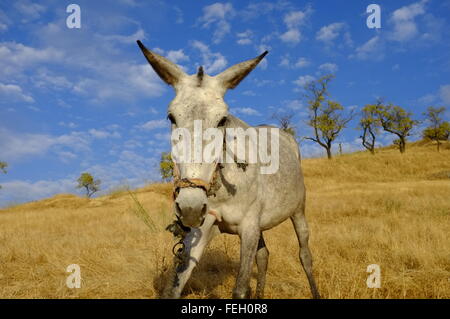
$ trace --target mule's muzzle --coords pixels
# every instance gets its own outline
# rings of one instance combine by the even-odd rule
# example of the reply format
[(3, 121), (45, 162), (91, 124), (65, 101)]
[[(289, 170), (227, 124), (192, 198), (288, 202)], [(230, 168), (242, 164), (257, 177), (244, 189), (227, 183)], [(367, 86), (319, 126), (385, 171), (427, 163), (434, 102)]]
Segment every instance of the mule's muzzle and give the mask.
[(184, 226), (194, 228), (199, 227), (203, 224), (206, 214), (208, 210), (208, 202), (207, 198), (206, 193), (202, 188), (181, 188), (179, 191), (175, 200), (175, 212), (177, 216), (180, 220)]

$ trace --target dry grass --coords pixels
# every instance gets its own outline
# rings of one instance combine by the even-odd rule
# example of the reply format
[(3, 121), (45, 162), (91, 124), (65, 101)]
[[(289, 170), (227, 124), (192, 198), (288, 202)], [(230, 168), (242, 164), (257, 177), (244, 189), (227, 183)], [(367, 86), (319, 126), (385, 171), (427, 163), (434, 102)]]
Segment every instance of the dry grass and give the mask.
[[(437, 154), (433, 145), (415, 144), (403, 156), (393, 149), (383, 149), (375, 156), (365, 153), (343, 155), (331, 161), (324, 159), (307, 159), (303, 161), (307, 190), (307, 213), (311, 230), (311, 246), (315, 262), (315, 273), (321, 293), (326, 298), (450, 298), (450, 163), (450, 152), (448, 148)], [(59, 195), (49, 199), (17, 206), (0, 211), (0, 298), (156, 298), (171, 262), (172, 237), (164, 228), (171, 220), (170, 184), (154, 184), (133, 192), (145, 211), (138, 207), (127, 191), (118, 190), (107, 196), (89, 200), (72, 195)], [(298, 246), (291, 224), (286, 222), (265, 234), (267, 245), (271, 251), (266, 290), (266, 298), (309, 298), (310, 294), (305, 276), (298, 260)], [(223, 235), (215, 238), (185, 289), (185, 298), (230, 298), (238, 265), (239, 248), (237, 236)], [(66, 266), (74, 263), (81, 265), (82, 286), (79, 290), (66, 288)], [(366, 269), (369, 264), (379, 264), (382, 272), (382, 285), (380, 289), (369, 289), (366, 285)], [(148, 212), (146, 223), (141, 219)]]

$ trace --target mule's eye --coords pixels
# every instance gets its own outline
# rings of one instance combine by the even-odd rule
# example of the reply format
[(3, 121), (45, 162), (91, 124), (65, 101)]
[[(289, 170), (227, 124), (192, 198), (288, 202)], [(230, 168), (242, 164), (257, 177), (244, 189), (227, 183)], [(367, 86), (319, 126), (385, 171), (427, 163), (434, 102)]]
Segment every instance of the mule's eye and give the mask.
[(169, 113), (167, 117), (170, 122), (174, 125), (176, 125), (176, 121), (173, 115)]
[(223, 127), (225, 124), (227, 120), (227, 117), (224, 117), (219, 121), (218, 126), (219, 127)]

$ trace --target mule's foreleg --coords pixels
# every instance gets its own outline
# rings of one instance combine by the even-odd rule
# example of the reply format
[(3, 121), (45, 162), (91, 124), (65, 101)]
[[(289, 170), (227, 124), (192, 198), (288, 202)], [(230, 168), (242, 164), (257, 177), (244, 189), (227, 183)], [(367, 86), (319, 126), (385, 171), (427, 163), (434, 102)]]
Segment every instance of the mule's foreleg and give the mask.
[(264, 298), (264, 291), (266, 275), (268, 263), (269, 252), (266, 246), (262, 233), (261, 232), (258, 244), (256, 256), (256, 262), (258, 270), (257, 282), (256, 293), (256, 298), (260, 299)]
[(299, 243), (300, 249), (299, 257), (304, 270), (307, 276), (312, 294), (314, 299), (320, 299), (320, 295), (317, 288), (313, 274), (312, 261), (312, 256), (309, 247), (308, 243), (309, 239), (309, 230), (308, 226), (304, 212), (304, 207), (291, 217)]
[(241, 230), (239, 234), (241, 241), (240, 264), (239, 272), (237, 278), (235, 287), (233, 291), (233, 298), (240, 299), (250, 298), (251, 291), (249, 285), (252, 268), (255, 257), (260, 236), (260, 230), (257, 222), (244, 223), (241, 227)]
[(216, 227), (214, 223), (216, 219), (211, 215), (207, 215), (202, 226), (198, 228), (194, 228), (189, 232), (184, 240), (185, 250), (183, 254), (183, 260), (177, 264), (171, 279), (166, 286), (161, 297), (164, 298), (179, 298), (187, 281), (190, 277), (193, 270), (198, 264), (205, 248), (216, 233)]

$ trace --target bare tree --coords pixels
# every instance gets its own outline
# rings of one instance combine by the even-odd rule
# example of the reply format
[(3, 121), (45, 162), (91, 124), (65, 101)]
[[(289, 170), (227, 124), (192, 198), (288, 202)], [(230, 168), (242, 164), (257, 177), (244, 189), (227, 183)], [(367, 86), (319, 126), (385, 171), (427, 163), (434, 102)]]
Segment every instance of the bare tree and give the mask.
[[(0, 161), (0, 171), (4, 173), (5, 175), (7, 172), (6, 168), (8, 165), (6, 162), (2, 161)], [(0, 188), (1, 190), (1, 186), (0, 184)]]
[(292, 119), (295, 115), (291, 112), (286, 114), (275, 113), (272, 115), (272, 119), (275, 119), (278, 123), (281, 129), (295, 137), (296, 135), (295, 128), (292, 124)]

